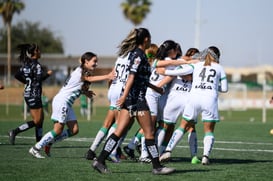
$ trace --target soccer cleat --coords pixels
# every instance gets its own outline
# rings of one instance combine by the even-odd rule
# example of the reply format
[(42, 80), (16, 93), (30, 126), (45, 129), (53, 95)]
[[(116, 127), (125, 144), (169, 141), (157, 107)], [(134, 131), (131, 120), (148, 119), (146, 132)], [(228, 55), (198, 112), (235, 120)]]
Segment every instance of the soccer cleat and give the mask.
[(191, 164), (200, 164), (201, 163), (201, 159), (200, 161), (197, 156), (194, 156), (191, 161)]
[(51, 157), (50, 148), (51, 150), (51, 145), (46, 145), (44, 148), (44, 150), (47, 156), (50, 157)]
[(157, 168), (152, 170), (152, 173), (156, 175), (165, 175), (170, 174), (176, 171), (175, 170), (174, 168), (170, 168), (163, 166), (164, 167)]
[(88, 160), (96, 160), (96, 153), (90, 149), (89, 149), (87, 153), (85, 154), (85, 158)]
[(120, 147), (118, 147), (117, 152), (117, 157), (120, 159), (126, 160), (127, 158), (123, 153)]
[(114, 163), (119, 163), (120, 161), (119, 157), (118, 156), (114, 154), (110, 154), (108, 158), (110, 162), (111, 161)]
[(9, 141), (11, 145), (14, 145), (15, 143), (15, 139), (16, 135), (14, 131), (15, 130), (11, 130), (8, 134), (9, 138)]
[(208, 156), (204, 155), (202, 158), (202, 164), (205, 165), (209, 165), (209, 160)]
[(159, 160), (161, 162), (168, 162), (170, 160), (171, 156), (171, 152), (169, 151), (164, 152), (160, 157)]
[(41, 159), (42, 158), (46, 158), (40, 154), (39, 150), (38, 150), (33, 147), (31, 147), (29, 151), (30, 154), (35, 157)]
[(140, 156), (141, 154), (141, 144), (139, 144), (136, 146), (136, 150)]
[(131, 160), (135, 160), (135, 157), (134, 150), (129, 148), (130, 147), (127, 146), (123, 147), (124, 152), (126, 153)]
[(151, 163), (151, 159), (148, 157), (140, 157), (139, 160), (139, 162), (144, 163)]
[(106, 165), (105, 165), (101, 163), (96, 160), (95, 160), (92, 165), (92, 167), (100, 173), (104, 174), (108, 174), (112, 172), (111, 171), (107, 169)]

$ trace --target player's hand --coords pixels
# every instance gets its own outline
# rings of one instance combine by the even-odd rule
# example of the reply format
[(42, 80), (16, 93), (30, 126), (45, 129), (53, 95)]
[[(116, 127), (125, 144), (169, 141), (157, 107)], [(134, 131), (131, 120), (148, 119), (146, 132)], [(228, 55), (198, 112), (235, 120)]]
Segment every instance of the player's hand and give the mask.
[(52, 75), (53, 71), (52, 70), (48, 70), (47, 73), (48, 75)]

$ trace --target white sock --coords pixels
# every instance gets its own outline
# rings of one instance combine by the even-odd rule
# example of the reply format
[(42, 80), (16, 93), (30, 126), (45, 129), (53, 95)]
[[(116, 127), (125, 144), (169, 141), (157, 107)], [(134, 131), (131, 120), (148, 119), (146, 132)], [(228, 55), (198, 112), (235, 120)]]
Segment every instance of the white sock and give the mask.
[(125, 137), (124, 136), (120, 138), (117, 144), (111, 153), (113, 155), (117, 155), (117, 150), (119, 146), (120, 148), (120, 146), (124, 140)]
[(167, 131), (163, 128), (159, 130), (158, 129), (157, 142), (157, 146), (159, 149), (162, 144), (163, 143), (166, 132)]
[(166, 151), (172, 151), (179, 142), (183, 137), (184, 133), (184, 129), (180, 127), (176, 129), (172, 135), (172, 137), (171, 137), (166, 149)]
[(213, 133), (206, 133), (206, 134), (203, 140), (204, 147), (203, 154), (204, 155), (209, 157), (211, 151), (214, 143), (214, 137)]
[(57, 136), (52, 143), (58, 142), (63, 140), (69, 137), (70, 137), (69, 129), (65, 129), (67, 130), (62, 130), (64, 131), (60, 134), (62, 135)]
[(149, 156), (145, 142), (145, 138), (143, 135), (141, 138), (141, 156), (139, 157), (143, 158), (147, 158)]
[(98, 132), (95, 138), (95, 139), (90, 147), (91, 150), (94, 151), (97, 149), (107, 133), (108, 129), (107, 131), (107, 128), (102, 127)]
[(198, 147), (197, 143), (198, 145), (197, 140), (197, 136), (196, 132), (190, 132), (188, 135), (188, 141), (190, 149), (191, 157), (193, 157), (197, 155), (197, 148)]
[(35, 148), (38, 148), (36, 149), (41, 150), (44, 146), (49, 145), (47, 144), (53, 141), (54, 141), (54, 134), (53, 136), (52, 131), (51, 131), (49, 132), (48, 132), (44, 135), (40, 141), (35, 144)]
[(113, 133), (114, 133), (115, 129), (116, 130), (117, 125), (118, 124), (114, 123), (109, 130), (106, 138), (107, 140), (109, 136)]
[(129, 146), (127, 147), (134, 150), (136, 146), (135, 143), (138, 143), (136, 141), (137, 137), (135, 135), (130, 141), (127, 146)]

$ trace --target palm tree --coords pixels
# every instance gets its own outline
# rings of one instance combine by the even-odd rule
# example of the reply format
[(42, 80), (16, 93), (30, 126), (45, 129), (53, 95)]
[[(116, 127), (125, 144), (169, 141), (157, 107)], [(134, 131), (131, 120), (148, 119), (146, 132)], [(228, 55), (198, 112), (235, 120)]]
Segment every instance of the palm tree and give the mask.
[(20, 2), (20, 0), (0, 0), (0, 12), (2, 16), (3, 20), (4, 23), (7, 29), (7, 85), (10, 85), (11, 73), (11, 24), (14, 13), (18, 13), (19, 14), (21, 10), (23, 10), (25, 6), (24, 3)]
[(141, 24), (144, 19), (149, 12), (150, 12), (150, 8), (151, 4), (152, 4), (150, 0), (126, 0), (126, 2), (121, 3), (121, 7), (123, 11), (124, 16), (132, 22), (135, 26)]

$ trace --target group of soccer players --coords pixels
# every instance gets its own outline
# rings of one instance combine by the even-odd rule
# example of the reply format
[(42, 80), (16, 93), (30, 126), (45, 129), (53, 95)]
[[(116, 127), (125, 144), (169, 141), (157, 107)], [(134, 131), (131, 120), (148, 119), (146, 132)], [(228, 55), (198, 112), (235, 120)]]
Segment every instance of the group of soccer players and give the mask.
[[(158, 48), (155, 44), (151, 44), (151, 36), (149, 30), (145, 28), (134, 28), (119, 45), (118, 57), (113, 71), (106, 75), (93, 77), (92, 73), (97, 65), (97, 56), (91, 52), (86, 52), (81, 58), (81, 65), (73, 71), (71, 75), (59, 92), (53, 99), (52, 112), (52, 119), (54, 123), (53, 129), (44, 135), (28, 152), (37, 158), (44, 158), (40, 153), (41, 148), (45, 148), (46, 154), (50, 154), (50, 147), (53, 143), (74, 135), (78, 133), (78, 126), (76, 117), (72, 108), (74, 102), (82, 93), (91, 98), (94, 94), (89, 88), (90, 83), (103, 80), (110, 80), (111, 82), (108, 92), (110, 106), (102, 127), (98, 132), (94, 141), (86, 153), (87, 160), (93, 160), (92, 167), (100, 173), (111, 173), (106, 164), (106, 160), (110, 158), (113, 162), (119, 162), (118, 151), (135, 119), (139, 122), (140, 128), (130, 143), (123, 149), (129, 157), (134, 158), (134, 149), (141, 144), (141, 152), (140, 161), (152, 163), (152, 174), (172, 174), (176, 169), (163, 166), (162, 162), (170, 159), (172, 150), (182, 138), (185, 133), (190, 132), (188, 137), (193, 164), (200, 163), (205, 165), (209, 164), (209, 157), (214, 141), (214, 129), (216, 122), (219, 122), (218, 107), (218, 92), (228, 92), (227, 78), (223, 68), (219, 63), (220, 51), (216, 46), (211, 46), (200, 52), (196, 49), (191, 47), (183, 57), (180, 45), (172, 40), (166, 40)], [(202, 161), (197, 158), (197, 138), (195, 130), (195, 125), (200, 112), (204, 128), (205, 135), (203, 140), (204, 146)], [(94, 153), (106, 136), (106, 141), (99, 155)], [(9, 133), (11, 143), (14, 144), (15, 135), (13, 130)], [(180, 126), (174, 131), (176, 121), (181, 119)], [(26, 81), (23, 75), (22, 82)], [(27, 57), (28, 51), (24, 51)], [(68, 129), (64, 130), (66, 124)]]

